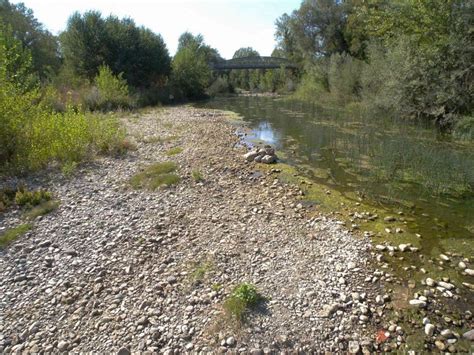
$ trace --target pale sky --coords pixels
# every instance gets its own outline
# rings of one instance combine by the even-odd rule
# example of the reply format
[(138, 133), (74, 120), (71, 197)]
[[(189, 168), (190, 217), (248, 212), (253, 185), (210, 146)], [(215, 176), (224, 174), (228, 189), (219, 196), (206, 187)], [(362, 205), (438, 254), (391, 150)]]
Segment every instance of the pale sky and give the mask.
[[(142, 25), (162, 35), (171, 54), (175, 53), (179, 36), (185, 31), (189, 31), (194, 34), (201, 33), (207, 44), (217, 49), (224, 58), (231, 58), (235, 51), (242, 47), (253, 47), (262, 55), (270, 55), (275, 45), (274, 36), (275, 28), (274, 23), (276, 19), (284, 13), (289, 13), (300, 6), (301, 0), (126, 0), (122, 1), (112, 0), (82, 0), (78, 1), (62, 0), (23, 0), (26, 6), (32, 9), (36, 18), (52, 33), (57, 34), (65, 29), (68, 17), (75, 11), (83, 12), (91, 9), (98, 10), (105, 16), (112, 14), (122, 17), (130, 17), (135, 20), (137, 25)], [(21, 2), (13, 0), (13, 3)]]

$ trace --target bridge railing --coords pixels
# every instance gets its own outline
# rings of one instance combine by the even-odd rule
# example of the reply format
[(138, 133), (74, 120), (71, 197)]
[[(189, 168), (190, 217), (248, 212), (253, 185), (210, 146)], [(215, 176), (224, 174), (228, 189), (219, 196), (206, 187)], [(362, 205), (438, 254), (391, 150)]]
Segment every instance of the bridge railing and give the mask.
[(288, 60), (284, 58), (272, 57), (252, 57), (236, 58), (215, 63), (211, 63), (211, 70), (221, 70), (244, 69), (274, 69), (282, 67), (287, 68), (296, 68), (297, 66)]

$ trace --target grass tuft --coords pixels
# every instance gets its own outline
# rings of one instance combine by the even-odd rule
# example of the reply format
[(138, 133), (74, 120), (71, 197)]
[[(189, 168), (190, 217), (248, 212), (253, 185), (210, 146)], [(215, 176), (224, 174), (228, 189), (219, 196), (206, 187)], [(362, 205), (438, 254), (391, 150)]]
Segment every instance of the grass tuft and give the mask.
[(210, 261), (205, 261), (194, 265), (195, 268), (191, 274), (191, 278), (194, 283), (199, 283), (205, 278), (206, 274), (212, 270), (214, 266), (212, 262)]
[(173, 156), (179, 154), (183, 151), (183, 148), (179, 147), (175, 147), (170, 149), (166, 152), (167, 157), (168, 156)]
[(33, 225), (29, 224), (23, 224), (16, 227), (8, 229), (4, 233), (0, 234), (0, 247), (3, 248), (31, 229)]
[(176, 184), (180, 181), (180, 177), (174, 173), (177, 168), (176, 164), (172, 162), (165, 162), (161, 163), (157, 163), (147, 167), (144, 171), (137, 174), (131, 178), (130, 183), (134, 189), (146, 188), (152, 190), (154, 190), (161, 186), (171, 186)]
[(195, 182), (200, 182), (204, 181), (204, 178), (202, 174), (199, 170), (193, 170), (192, 173), (192, 177)]
[(225, 301), (223, 306), (226, 313), (229, 318), (234, 320), (238, 322), (239, 324), (244, 322), (247, 314), (252, 307), (256, 306), (259, 301), (263, 300), (263, 298), (258, 292), (255, 286), (245, 283), (243, 283), (236, 286), (233, 291), (229, 298)]
[(47, 214), (50, 213), (58, 208), (60, 204), (60, 201), (56, 200), (51, 200), (42, 203), (39, 205), (33, 208), (25, 213), (25, 217), (29, 219), (33, 219), (39, 216), (42, 216)]

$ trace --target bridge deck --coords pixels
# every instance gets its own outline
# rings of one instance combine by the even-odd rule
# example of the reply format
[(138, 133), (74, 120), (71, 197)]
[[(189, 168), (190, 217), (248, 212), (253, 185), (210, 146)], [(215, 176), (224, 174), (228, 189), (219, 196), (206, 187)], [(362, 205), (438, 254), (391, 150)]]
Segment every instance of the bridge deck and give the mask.
[(211, 65), (211, 69), (217, 71), (223, 70), (242, 69), (277, 69), (283, 67), (292, 69), (297, 68), (297, 66), (284, 58), (268, 57), (245, 57), (243, 58), (237, 58), (219, 62)]

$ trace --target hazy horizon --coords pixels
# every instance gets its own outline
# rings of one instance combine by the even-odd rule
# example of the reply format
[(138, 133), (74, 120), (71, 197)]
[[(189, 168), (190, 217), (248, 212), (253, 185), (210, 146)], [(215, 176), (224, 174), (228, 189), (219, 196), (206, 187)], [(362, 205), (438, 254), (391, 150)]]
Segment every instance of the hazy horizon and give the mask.
[(105, 17), (111, 14), (120, 17), (131, 17), (137, 25), (149, 28), (162, 36), (171, 55), (175, 53), (179, 36), (186, 31), (196, 34), (201, 33), (204, 37), (206, 44), (217, 49), (223, 58), (231, 58), (236, 50), (242, 47), (253, 47), (262, 55), (270, 55), (275, 46), (274, 34), (275, 30), (275, 20), (284, 13), (289, 13), (300, 6), (300, 0), (192, 0), (155, 0), (121, 1), (119, 5), (111, 0), (87, 0), (78, 2), (54, 0), (27, 0), (12, 2), (16, 3), (23, 2), (25, 6), (32, 9), (35, 17), (43, 24), (46, 29), (56, 35), (66, 28), (68, 18), (76, 11), (83, 13), (89, 10), (99, 10)]

